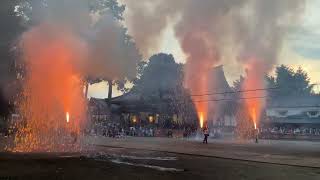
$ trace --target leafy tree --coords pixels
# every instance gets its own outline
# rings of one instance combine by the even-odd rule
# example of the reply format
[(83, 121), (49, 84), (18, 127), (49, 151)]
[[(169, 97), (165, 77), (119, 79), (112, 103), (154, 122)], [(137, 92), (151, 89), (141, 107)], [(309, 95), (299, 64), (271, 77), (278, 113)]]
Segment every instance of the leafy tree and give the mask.
[(177, 86), (181, 85), (182, 81), (181, 77), (182, 71), (182, 65), (176, 63), (172, 55), (162, 53), (151, 56), (148, 63), (140, 63), (140, 66), (138, 66), (139, 71), (138, 78), (134, 81), (134, 85), (133, 90), (143, 92), (143, 94), (154, 95), (159, 96), (161, 92), (168, 91), (173, 91)]
[[(1, 24), (0, 29), (0, 116), (4, 116), (8, 115), (10, 106), (8, 101), (13, 97), (13, 92), (11, 89), (9, 94), (7, 88), (17, 88), (13, 87), (15, 83), (16, 77), (14, 55), (14, 46), (15, 42), (19, 35), (24, 29), (19, 18), (15, 15), (14, 11), (18, 1), (12, 0), (2, 0), (0, 8), (0, 20)], [(6, 91), (6, 95), (2, 94)]]
[(125, 5), (120, 5), (117, 0), (89, 0), (90, 11), (97, 12), (101, 15), (107, 11), (111, 12), (113, 16), (116, 20), (124, 20), (123, 15), (123, 14), (125, 10)]
[[(115, 20), (120, 21), (124, 20), (123, 15), (123, 14), (125, 10), (125, 6), (124, 5), (120, 5), (117, 0), (95, 0), (91, 1), (89, 0), (89, 6), (92, 13), (97, 13), (101, 15), (102, 15), (107, 12), (111, 12)], [(111, 104), (112, 94), (113, 89), (111, 88), (116, 85), (117, 89), (123, 92), (127, 92), (128, 88), (124, 85), (128, 82), (133, 80), (128, 77), (124, 76), (120, 79), (107, 79), (101, 78), (97, 79), (93, 79), (89, 77), (87, 81), (90, 83), (98, 83), (102, 81), (106, 81), (108, 84), (108, 97), (109, 107)], [(140, 58), (140, 56), (140, 54), (138, 54), (138, 51), (135, 46), (135, 44), (132, 40), (132, 39), (127, 33), (127, 29), (123, 27), (122, 27), (121, 31), (123, 34), (123, 42), (126, 47), (132, 47), (132, 49), (136, 49), (136, 57), (137, 56), (139, 56), (134, 58)], [(87, 90), (88, 85), (87, 83), (86, 88)], [(86, 96), (87, 98), (87, 93)]]
[(242, 90), (243, 84), (245, 80), (246, 79), (242, 76), (241, 75), (239, 79), (234, 81), (233, 83), (233, 87), (232, 87), (234, 91), (238, 91)]
[[(295, 71), (291, 68), (287, 66), (283, 65), (279, 65), (281, 66), (276, 67), (275, 74), (274, 76), (270, 75), (266, 75), (266, 79), (267, 87), (270, 88), (275, 88), (274, 90), (270, 90), (268, 91), (269, 95), (273, 97), (286, 96), (307, 96), (312, 95), (314, 94), (313, 89), (314, 85), (310, 83), (310, 79), (307, 73), (300, 67)], [(233, 84), (233, 88), (236, 92), (237, 91), (241, 90), (242, 85), (245, 80), (245, 78), (241, 76), (239, 80), (236, 80)]]
[[(125, 10), (125, 6), (119, 4), (117, 0), (81, 0), (88, 3), (89, 13), (102, 17), (104, 14), (109, 13), (111, 14), (115, 21), (120, 21), (124, 20), (123, 15)], [(85, 95), (87, 98), (87, 95), (89, 84), (99, 83), (105, 80), (108, 84), (108, 98), (109, 106), (111, 101), (112, 95), (112, 87), (115, 86), (122, 92), (127, 92), (128, 90), (125, 85), (129, 81), (131, 81), (130, 76), (125, 74), (121, 77), (118, 77), (118, 79), (115, 79), (112, 77), (107, 78), (103, 77), (92, 77), (86, 76), (85, 88), (86, 87)], [(18, 6), (17, 10), (17, 14), (25, 19), (27, 24), (33, 24), (31, 17), (35, 8), (32, 8), (32, 5), (39, 6), (45, 9), (49, 0), (25, 0)], [(119, 30), (121, 34), (121, 45), (128, 50), (136, 50), (131, 54), (136, 54), (131, 58), (137, 59), (141, 59), (140, 55), (132, 39), (127, 33), (127, 29), (121, 26)], [(93, 29), (100, 24), (99, 20), (92, 27)]]
[(295, 71), (291, 68), (287, 66), (283, 65), (276, 67), (276, 72), (275, 76), (267, 76), (267, 79), (268, 87), (272, 87), (278, 88), (275, 90), (270, 92), (271, 95), (276, 97), (281, 96), (308, 96), (313, 94), (313, 89), (314, 85), (310, 83), (310, 79), (307, 73), (300, 67)]
[[(116, 20), (123, 20), (123, 14), (125, 10), (125, 5), (120, 5), (117, 0), (85, 0), (88, 1), (88, 5), (91, 12), (96, 14), (102, 15), (107, 12), (110, 12)], [(32, 16), (34, 8), (33, 5), (36, 5), (40, 7), (46, 7), (49, 0), (19, 0), (14, 0), (19, 2), (20, 3), (16, 3), (16, 14), (19, 16), (24, 18), (28, 24), (33, 24), (32, 20)]]
[(149, 104), (153, 104), (157, 103), (161, 105), (165, 106), (164, 111), (167, 113), (173, 113), (182, 115), (185, 122), (195, 123), (196, 117), (196, 112), (195, 107), (191, 99), (190, 92), (183, 87), (184, 75), (183, 71), (184, 65), (176, 63), (173, 56), (168, 54), (161, 53), (151, 56), (148, 62), (141, 62), (138, 66), (138, 74), (137, 78), (133, 83), (134, 85), (131, 92), (137, 93), (142, 95), (145, 101), (149, 102)]

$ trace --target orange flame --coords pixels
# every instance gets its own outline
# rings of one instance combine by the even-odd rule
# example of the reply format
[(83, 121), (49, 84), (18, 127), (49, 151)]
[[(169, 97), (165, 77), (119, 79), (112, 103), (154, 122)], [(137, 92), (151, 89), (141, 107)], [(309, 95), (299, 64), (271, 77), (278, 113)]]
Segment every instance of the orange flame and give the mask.
[[(262, 62), (264, 62), (255, 58), (251, 58), (248, 62), (247, 67), (247, 76), (244, 85), (243, 89), (249, 89), (264, 88), (265, 86), (264, 81), (264, 77), (266, 73), (266, 68)], [(251, 119), (255, 129), (257, 129), (258, 122), (260, 119), (262, 110), (265, 104), (265, 99), (262, 98), (266, 95), (266, 91), (252, 91), (250, 92), (246, 92), (244, 93), (244, 97), (249, 97), (245, 100), (246, 104), (246, 108), (248, 109), (249, 113)], [(251, 97), (263, 97), (261, 98), (249, 98)]]
[(199, 114), (200, 128), (203, 128), (204, 122), (204, 116), (203, 112), (200, 112)]
[(254, 126), (255, 129), (257, 129), (257, 117), (256, 110), (253, 106), (253, 108), (251, 108), (250, 113), (250, 115), (252, 119)]
[[(23, 60), (25, 61), (27, 67), (27, 71), (23, 87), (23, 96), (19, 102), (19, 112), (25, 123), (21, 123), (15, 137), (14, 151), (30, 152), (35, 151), (47, 152), (54, 151), (73, 151), (79, 149), (80, 143), (69, 143), (68, 138), (70, 133), (79, 135), (81, 128), (84, 128), (85, 116), (86, 102), (83, 96), (83, 82), (80, 70), (73, 62), (82, 58), (80, 53), (84, 51), (77, 37), (67, 30), (63, 31), (59, 28), (51, 26), (47, 24), (42, 24), (23, 34), (22, 41)], [(65, 125), (70, 119), (69, 112), (72, 112), (74, 122), (66, 127)]]
[[(191, 94), (203, 94), (207, 92), (208, 92), (208, 83), (209, 73), (214, 64), (214, 63), (211, 59), (204, 56), (198, 57), (193, 57), (192, 54), (189, 58), (188, 56), (188, 62), (186, 63), (186, 67), (185, 86), (190, 90)], [(194, 103), (196, 109), (199, 122), (200, 126), (204, 125), (208, 119), (208, 102), (205, 102), (205, 101), (207, 97), (202, 97), (192, 96), (192, 100)], [(189, 40), (194, 40), (193, 38), (197, 39), (197, 37), (190, 37), (191, 39)], [(190, 46), (186, 44), (188, 47), (192, 47)], [(203, 59), (198, 59), (201, 58)]]
[(70, 118), (69, 113), (68, 111), (66, 114), (66, 120), (68, 124), (69, 122), (69, 116)]

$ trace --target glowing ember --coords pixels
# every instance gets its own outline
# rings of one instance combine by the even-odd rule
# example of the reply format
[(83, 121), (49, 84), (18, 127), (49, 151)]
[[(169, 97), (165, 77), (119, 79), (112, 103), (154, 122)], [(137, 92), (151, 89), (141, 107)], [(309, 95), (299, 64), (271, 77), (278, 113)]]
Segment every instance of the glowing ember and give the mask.
[(255, 108), (251, 108), (250, 113), (250, 115), (252, 119), (254, 126), (255, 129), (257, 129), (257, 120), (256, 109)]
[[(207, 54), (202, 50), (209, 47), (203, 47), (202, 40), (198, 39), (200, 37), (193, 35), (195, 34), (190, 34), (189, 38), (186, 43), (194, 41), (192, 44), (201, 44), (201, 49), (200, 46), (196, 48), (190, 44), (185, 44), (186, 46), (183, 45), (184, 48), (191, 48), (192, 53), (190, 55), (186, 64), (185, 85), (189, 89), (192, 94), (203, 94), (209, 91), (208, 86), (208, 81), (209, 73), (211, 69), (215, 63), (212, 61), (215, 57), (206, 57)], [(208, 118), (208, 102), (204, 101), (209, 97), (202, 97), (192, 96), (192, 100), (194, 103), (197, 113), (198, 118), (200, 122), (199, 123), (201, 127), (205, 124)], [(202, 38), (206, 39), (205, 37)]]
[(135, 116), (133, 116), (132, 121), (134, 123), (138, 122), (137, 121), (137, 117)]
[(152, 123), (153, 123), (154, 119), (153, 116), (149, 116), (149, 122)]
[(69, 122), (69, 112), (67, 112), (66, 115), (66, 120), (68, 124)]
[(204, 116), (203, 112), (200, 112), (199, 115), (199, 119), (200, 123), (199, 121), (200, 125), (200, 128), (203, 128), (204, 122)]
[[(248, 60), (247, 69), (247, 75), (243, 88), (245, 89), (249, 89), (264, 88), (265, 86), (264, 82), (265, 70), (264, 64), (262, 63), (263, 61), (256, 58), (252, 58)], [(252, 124), (256, 130), (261, 116), (261, 114), (262, 110), (266, 103), (264, 98), (249, 98), (252, 97), (262, 97), (266, 96), (266, 92), (264, 91), (253, 91), (251, 92), (247, 92), (242, 95), (245, 97), (250, 97), (245, 100), (245, 104), (252, 122), (250, 122), (250, 126), (252, 129)]]
[[(84, 127), (85, 117), (86, 102), (83, 95), (83, 83), (81, 75), (78, 69), (73, 63), (74, 60), (82, 59), (81, 52), (85, 52), (81, 48), (81, 43), (70, 33), (67, 30), (63, 31), (47, 24), (43, 24), (24, 34), (21, 41), (24, 62), (27, 70), (23, 86), (23, 92), (19, 104), (19, 114), (22, 119), (22, 123), (18, 125), (18, 131), (15, 136), (15, 142), (12, 151), (27, 152), (78, 151), (80, 148), (80, 138), (74, 141), (75, 137), (79, 136), (82, 128)], [(69, 122), (69, 113), (73, 115), (73, 121), (66, 126), (66, 121)]]

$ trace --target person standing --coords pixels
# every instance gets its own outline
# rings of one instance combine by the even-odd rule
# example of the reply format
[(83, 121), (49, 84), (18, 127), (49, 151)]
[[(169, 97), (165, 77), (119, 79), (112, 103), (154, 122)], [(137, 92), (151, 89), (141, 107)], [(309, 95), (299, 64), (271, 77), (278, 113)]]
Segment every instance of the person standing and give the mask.
[(206, 126), (203, 131), (204, 133), (204, 138), (203, 143), (209, 144), (208, 143), (208, 141), (207, 141), (209, 134), (208, 128)]
[(255, 142), (256, 143), (258, 143), (259, 133), (259, 129), (258, 128), (254, 130)]

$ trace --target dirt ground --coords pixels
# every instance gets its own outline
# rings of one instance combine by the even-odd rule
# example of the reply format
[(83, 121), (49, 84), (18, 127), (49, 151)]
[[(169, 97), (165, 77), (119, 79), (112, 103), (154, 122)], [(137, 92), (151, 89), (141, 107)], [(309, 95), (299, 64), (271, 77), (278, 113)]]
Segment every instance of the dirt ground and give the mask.
[(238, 159), (253, 161), (274, 163), (316, 167), (320, 168), (320, 142), (296, 141), (262, 140), (257, 144), (252, 141), (223, 140), (209, 139), (209, 144), (202, 144), (202, 139), (187, 139), (165, 138), (147, 138), (131, 137), (120, 139), (97, 137), (89, 137), (88, 140), (95, 145), (111, 147), (120, 147), (138, 149), (168, 152), (215, 157)]
[[(287, 179), (294, 180), (299, 180), (303, 179), (310, 180), (316, 180), (320, 179), (320, 169), (280, 165), (233, 160), (185, 155), (180, 155), (172, 153), (163, 153), (140, 150), (100, 148), (99, 153), (93, 152), (84, 155), (76, 154), (71, 155), (67, 154), (12, 154), (4, 153), (0, 154), (0, 179), (37, 179), (41, 180), (84, 179), (92, 180), (109, 179), (114, 180), (123, 179), (138, 180), (179, 179), (184, 180), (193, 179), (202, 180), (200, 179), (231, 180), (269, 180), (276, 179), (283, 180)], [(168, 160), (162, 160), (168, 158), (172, 158)]]
[[(150, 139), (138, 138), (118, 139), (98, 138), (95, 142), (101, 145), (87, 152), (77, 153), (32, 153), (25, 154), (4, 152), (0, 153), (0, 180), (5, 179), (43, 179), (47, 180), (74, 179), (110, 179), (151, 180), (166, 179), (200, 180), (204, 179), (227, 180), (271, 180), (275, 179), (284, 180), (288, 179), (293, 180), (298, 180), (302, 179), (311, 180), (316, 180), (320, 179), (320, 168), (316, 167), (304, 167), (297, 165), (280, 165), (276, 163), (260, 162), (254, 162), (239, 158), (238, 160), (228, 159), (222, 157), (204, 156), (200, 153), (206, 153), (210, 155), (225, 151), (225, 154), (232, 154), (233, 151), (239, 151), (238, 155), (244, 154), (244, 158), (248, 158), (253, 152), (259, 157), (263, 157), (268, 153), (270, 158), (274, 157), (282, 157), (286, 150), (285, 146), (290, 149), (286, 158), (295, 157), (295, 161), (304, 161), (303, 157), (309, 158), (318, 157), (319, 153), (301, 148), (293, 149), (299, 144), (293, 144), (290, 142), (281, 148), (262, 144), (258, 146), (241, 144), (216, 142), (206, 146), (196, 141), (185, 141), (170, 139)], [(194, 153), (187, 154), (181, 153), (182, 148)], [(165, 152), (165, 150), (178, 151), (176, 152)], [(283, 159), (284, 164), (289, 159)], [(108, 145), (117, 146), (119, 147), (108, 147)], [(120, 148), (126, 144), (127, 148)], [(315, 144), (315, 148), (319, 145)]]

